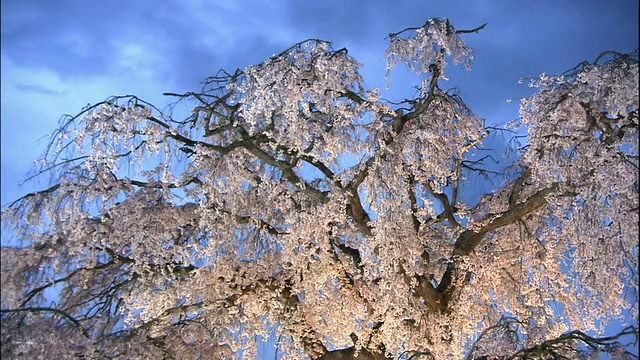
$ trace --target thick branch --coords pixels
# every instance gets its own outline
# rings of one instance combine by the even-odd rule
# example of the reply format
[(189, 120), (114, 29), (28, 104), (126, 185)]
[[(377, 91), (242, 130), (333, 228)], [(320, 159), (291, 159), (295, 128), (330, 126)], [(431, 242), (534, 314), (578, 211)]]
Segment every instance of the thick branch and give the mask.
[[(479, 231), (467, 230), (460, 234), (454, 245), (453, 256), (452, 262), (448, 266), (437, 288), (438, 292), (442, 294), (445, 304), (449, 302), (453, 289), (452, 283), (457, 271), (457, 262), (460, 257), (469, 255), (481, 241), (486, 233), (491, 231), (510, 224), (514, 223), (526, 215), (531, 213), (540, 208), (546, 204), (546, 196), (557, 189), (557, 184), (548, 188), (539, 191), (530, 197), (525, 201), (516, 205), (512, 206), (506, 211), (481, 228)], [(568, 196), (575, 194), (565, 194)]]
[(438, 289), (434, 287), (426, 276), (422, 275), (415, 275), (418, 282), (416, 290), (416, 295), (422, 297), (425, 301), (425, 305), (431, 310), (437, 312), (442, 312), (446, 311), (447, 305), (446, 299), (444, 298), (442, 293)]
[(264, 162), (282, 171), (284, 178), (292, 185), (297, 187), (301, 191), (313, 199), (325, 204), (328, 200), (327, 194), (314, 188), (298, 176), (292, 169), (292, 165), (285, 162), (277, 160), (256, 146), (252, 144), (245, 147), (248, 151)]
[(437, 193), (429, 183), (430, 182), (425, 182), (425, 186), (429, 193), (437, 199), (439, 200), (443, 207), (443, 211), (442, 216), (450, 222), (452, 226), (457, 227), (461, 227), (461, 226), (454, 216), (454, 211), (448, 198), (446, 194), (442, 193)]
[(476, 232), (472, 230), (468, 230), (459, 236), (454, 246), (453, 256), (465, 256), (470, 254), (480, 241), (485, 234), (491, 231), (516, 222), (524, 216), (538, 209), (546, 204), (546, 196), (556, 190), (557, 186), (553, 186), (539, 191), (523, 202), (509, 207), (509, 209)]
[(347, 214), (355, 220), (356, 224), (361, 231), (364, 236), (371, 236), (372, 234), (371, 228), (369, 224), (370, 219), (369, 216), (363, 207), (359, 196), (356, 189), (352, 189), (350, 194), (348, 196), (349, 203), (346, 208)]
[(416, 184), (413, 174), (409, 173), (408, 178), (408, 193), (410, 202), (411, 210), (411, 215), (413, 227), (416, 234), (418, 234), (420, 229), (420, 222), (417, 215), (418, 210), (416, 192), (415, 188)]
[(526, 181), (531, 175), (531, 170), (527, 167), (521, 175), (516, 181), (513, 187), (509, 197), (509, 206), (512, 207), (516, 205), (521, 191)]

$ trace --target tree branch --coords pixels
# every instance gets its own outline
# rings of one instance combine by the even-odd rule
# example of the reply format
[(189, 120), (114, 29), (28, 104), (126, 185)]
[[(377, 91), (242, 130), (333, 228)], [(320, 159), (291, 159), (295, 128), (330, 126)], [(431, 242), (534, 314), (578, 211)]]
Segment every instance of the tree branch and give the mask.
[(31, 312), (50, 312), (55, 314), (60, 315), (66, 319), (79, 329), (85, 338), (90, 338), (90, 336), (79, 321), (72, 316), (68, 313), (60, 309), (47, 307), (24, 307), (26, 308), (4, 309), (0, 309), (0, 313), (8, 313)]

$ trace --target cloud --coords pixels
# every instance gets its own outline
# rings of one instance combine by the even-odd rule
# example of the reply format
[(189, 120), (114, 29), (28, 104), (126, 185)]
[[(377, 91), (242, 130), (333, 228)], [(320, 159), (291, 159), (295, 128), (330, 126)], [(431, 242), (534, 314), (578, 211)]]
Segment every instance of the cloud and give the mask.
[(63, 93), (41, 85), (35, 84), (30, 84), (18, 83), (14, 86), (17, 90), (22, 91), (38, 93), (46, 95), (62, 95)]
[[(384, 97), (397, 101), (415, 94), (414, 86), (421, 80), (395, 69), (390, 90), (386, 90), (384, 51), (388, 34), (412, 26), (418, 26), (431, 17), (448, 17), (457, 28), (472, 28), (488, 22), (488, 26), (478, 34), (469, 34), (464, 38), (476, 51), (471, 73), (448, 69), (451, 81), (440, 83), (443, 88), (458, 87), (466, 103), (480, 115), (494, 122), (503, 122), (517, 115), (517, 103), (506, 104), (506, 99), (527, 95), (531, 90), (516, 83), (519, 78), (544, 72), (563, 72), (583, 60), (593, 60), (602, 50), (631, 51), (638, 45), (638, 2), (634, 0), (574, 2), (515, 2), (510, 0), (444, 1), (412, 0), (383, 1), (293, 0), (255, 1), (248, 0), (192, 1), (169, 2), (110, 0), (95, 2), (68, 0), (23, 0), (1, 2), (2, 100), (2, 126), (3, 134), (2, 148), (16, 149), (34, 144), (37, 138), (54, 129), (58, 118), (64, 111), (73, 113), (89, 102), (96, 102), (117, 94), (135, 94), (161, 107), (171, 100), (160, 96), (165, 91), (175, 92), (198, 91), (200, 82), (222, 68), (230, 71), (257, 63), (299, 41), (309, 38), (319, 38), (333, 42), (335, 48), (347, 47), (350, 54), (364, 65), (361, 70), (369, 87), (380, 87)], [(15, 153), (3, 151), (3, 161), (20, 161)]]

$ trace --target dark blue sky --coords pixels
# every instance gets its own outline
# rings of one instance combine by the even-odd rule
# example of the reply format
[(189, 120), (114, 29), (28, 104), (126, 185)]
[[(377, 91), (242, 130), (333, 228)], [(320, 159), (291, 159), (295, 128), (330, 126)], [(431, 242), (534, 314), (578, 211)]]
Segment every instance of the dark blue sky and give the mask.
[(385, 90), (385, 36), (407, 27), (418, 26), (430, 17), (447, 17), (458, 29), (473, 28), (487, 22), (487, 27), (478, 34), (465, 35), (476, 56), (471, 73), (449, 70), (450, 86), (458, 86), (467, 104), (490, 123), (503, 123), (517, 116), (517, 101), (509, 104), (505, 100), (530, 94), (528, 87), (518, 84), (518, 78), (540, 74), (564, 72), (583, 60), (593, 61), (603, 50), (630, 52), (638, 47), (638, 0), (515, 1), (511, 0), (455, 1), (418, 0), (410, 1), (373, 0), (307, 1), (300, 0), (240, 1), (149, 1), (3, 0), (1, 4), (1, 151), (1, 201), (3, 205), (25, 192), (47, 184), (32, 184), (19, 189), (17, 185), (43, 151), (47, 139), (37, 141), (54, 130), (61, 115), (77, 113), (86, 104), (101, 101), (111, 95), (135, 94), (162, 107), (169, 101), (161, 95), (164, 91), (178, 92), (198, 90), (200, 81), (222, 68), (231, 70), (258, 62), (298, 41), (308, 38), (331, 40), (336, 48), (347, 47), (350, 53), (364, 65), (362, 72), (369, 87), (380, 86), (384, 97), (395, 100), (411, 96), (418, 82), (395, 70), (390, 90)]

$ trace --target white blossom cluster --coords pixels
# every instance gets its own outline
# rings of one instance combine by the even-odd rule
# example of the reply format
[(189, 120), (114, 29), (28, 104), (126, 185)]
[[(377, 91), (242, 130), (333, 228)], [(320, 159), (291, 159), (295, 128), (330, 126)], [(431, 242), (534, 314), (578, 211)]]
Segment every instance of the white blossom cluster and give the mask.
[[(439, 72), (443, 79), (447, 79), (444, 74), (444, 70), (447, 64), (447, 56), (451, 58), (456, 65), (462, 64), (467, 70), (471, 70), (472, 50), (467, 46), (447, 19), (430, 19), (421, 27), (389, 35), (390, 44), (386, 52), (387, 66), (387, 78), (389, 82), (389, 73), (394, 66), (400, 63), (407, 65), (409, 69), (419, 75), (432, 73), (435, 71)], [(422, 92), (427, 91), (432, 76), (428, 76), (422, 83)], [(407, 37), (400, 36), (406, 31), (414, 32), (413, 36)]]

